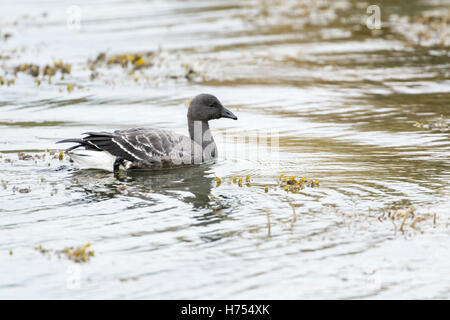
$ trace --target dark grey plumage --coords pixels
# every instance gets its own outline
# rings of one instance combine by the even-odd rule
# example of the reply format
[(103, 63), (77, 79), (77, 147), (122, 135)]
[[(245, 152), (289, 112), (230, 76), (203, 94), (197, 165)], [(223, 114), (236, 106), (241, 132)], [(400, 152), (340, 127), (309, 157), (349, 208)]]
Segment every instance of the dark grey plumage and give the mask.
[[(210, 133), (208, 121), (213, 119), (228, 118), (237, 120), (236, 116), (222, 105), (216, 97), (208, 94), (200, 94), (193, 99), (188, 110), (188, 125), (190, 137), (180, 135), (170, 131), (151, 128), (136, 128), (124, 130), (117, 130), (113, 132), (88, 132), (83, 139), (64, 139), (56, 143), (78, 143), (66, 150), (76, 162), (78, 156), (83, 158), (84, 167), (88, 167), (86, 157), (92, 157), (102, 152), (106, 152), (120, 160), (122, 165), (127, 169), (150, 169), (171, 168), (183, 165), (210, 161), (217, 157), (217, 149), (214, 141)], [(201, 128), (201, 135), (196, 134), (195, 125)], [(91, 152), (76, 152), (80, 148)]]

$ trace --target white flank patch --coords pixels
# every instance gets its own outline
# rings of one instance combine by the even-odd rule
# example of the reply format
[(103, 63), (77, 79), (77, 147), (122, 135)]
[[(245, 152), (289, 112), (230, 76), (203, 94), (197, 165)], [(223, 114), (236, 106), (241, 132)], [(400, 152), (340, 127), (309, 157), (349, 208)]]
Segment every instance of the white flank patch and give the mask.
[(81, 150), (74, 150), (68, 153), (75, 163), (77, 163), (81, 169), (98, 169), (113, 172), (113, 167), (116, 157), (105, 151)]

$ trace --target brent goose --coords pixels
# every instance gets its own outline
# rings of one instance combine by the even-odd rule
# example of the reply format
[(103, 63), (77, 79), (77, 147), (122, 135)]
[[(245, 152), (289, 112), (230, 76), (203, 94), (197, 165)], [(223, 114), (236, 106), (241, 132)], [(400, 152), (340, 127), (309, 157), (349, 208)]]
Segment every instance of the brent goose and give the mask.
[(208, 121), (221, 118), (229, 118), (237, 120), (236, 116), (229, 110), (223, 106), (215, 96), (208, 94), (200, 94), (195, 97), (190, 104), (187, 115), (188, 122), (189, 136), (180, 135), (170, 131), (151, 128), (136, 128), (124, 130), (117, 130), (113, 132), (87, 132), (85, 137), (81, 139), (64, 139), (56, 143), (76, 143), (78, 144), (66, 150), (72, 159), (83, 169), (99, 169), (116, 172), (120, 169), (130, 170), (137, 169), (162, 169), (209, 162), (217, 158), (217, 147), (211, 134)]

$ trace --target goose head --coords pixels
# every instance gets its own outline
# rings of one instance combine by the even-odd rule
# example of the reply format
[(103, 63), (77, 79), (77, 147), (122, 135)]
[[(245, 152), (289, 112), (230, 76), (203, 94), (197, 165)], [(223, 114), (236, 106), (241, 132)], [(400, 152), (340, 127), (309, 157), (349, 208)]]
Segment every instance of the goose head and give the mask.
[(194, 98), (190, 104), (187, 116), (189, 120), (200, 121), (207, 121), (215, 119), (224, 118), (229, 118), (234, 120), (238, 119), (231, 111), (224, 107), (218, 99), (214, 96), (210, 94), (199, 94)]

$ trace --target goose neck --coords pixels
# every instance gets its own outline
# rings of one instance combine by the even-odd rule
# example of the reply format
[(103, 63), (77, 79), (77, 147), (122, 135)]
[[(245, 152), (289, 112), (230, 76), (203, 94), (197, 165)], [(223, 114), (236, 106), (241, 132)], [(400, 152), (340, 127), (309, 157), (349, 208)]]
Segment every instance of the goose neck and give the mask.
[(188, 118), (189, 133), (191, 140), (195, 141), (197, 144), (201, 145), (203, 149), (207, 146), (212, 142), (214, 142), (210, 129), (208, 121), (204, 121), (194, 120)]

